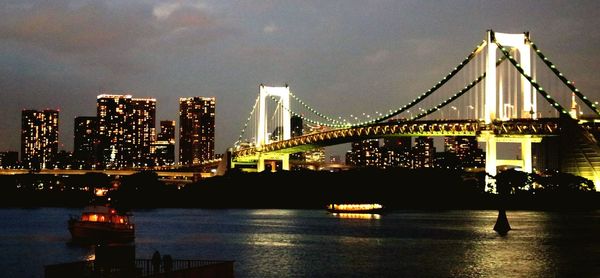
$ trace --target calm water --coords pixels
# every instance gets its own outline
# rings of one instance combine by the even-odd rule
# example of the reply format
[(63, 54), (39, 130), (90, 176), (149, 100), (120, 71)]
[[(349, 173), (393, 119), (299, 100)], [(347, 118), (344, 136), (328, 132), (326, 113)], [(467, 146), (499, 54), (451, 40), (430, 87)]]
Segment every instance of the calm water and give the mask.
[[(489, 277), (600, 277), (600, 211), (567, 213), (509, 211), (508, 216), (513, 229), (505, 238), (492, 231), (497, 211), (396, 212), (383, 215), (378, 219), (352, 219), (340, 218), (320, 210), (213, 210), (191, 209), (158, 209), (134, 212), (136, 224), (136, 252), (138, 258), (150, 258), (155, 249), (176, 259), (220, 259), (235, 260), (236, 277)], [(43, 265), (87, 259), (94, 254), (91, 248), (69, 244), (70, 236), (66, 227), (67, 215), (80, 213), (78, 209), (42, 208), (38, 209), (0, 209), (0, 277), (43, 277)]]

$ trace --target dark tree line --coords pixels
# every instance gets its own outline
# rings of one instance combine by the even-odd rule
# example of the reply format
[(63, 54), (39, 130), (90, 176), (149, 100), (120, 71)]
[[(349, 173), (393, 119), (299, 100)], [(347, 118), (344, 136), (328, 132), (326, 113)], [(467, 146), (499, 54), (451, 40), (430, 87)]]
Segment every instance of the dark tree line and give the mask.
[[(95, 188), (108, 188), (112, 204), (122, 208), (188, 207), (223, 208), (322, 208), (329, 203), (380, 202), (390, 209), (496, 209), (499, 195), (485, 192), (485, 173), (470, 173), (457, 170), (435, 169), (355, 169), (336, 173), (311, 171), (303, 171), (248, 173), (233, 171), (224, 176), (205, 179), (182, 187), (164, 184), (154, 172), (141, 172), (115, 180), (103, 174), (89, 174), (64, 178), (47, 175), (0, 176), (0, 187), (6, 200), (3, 204), (7, 206), (83, 206), (91, 200)], [(507, 169), (496, 176), (497, 191), (507, 198), (507, 208), (538, 209), (594, 208), (600, 207), (600, 198), (591, 181), (564, 173), (551, 173), (541, 176)]]

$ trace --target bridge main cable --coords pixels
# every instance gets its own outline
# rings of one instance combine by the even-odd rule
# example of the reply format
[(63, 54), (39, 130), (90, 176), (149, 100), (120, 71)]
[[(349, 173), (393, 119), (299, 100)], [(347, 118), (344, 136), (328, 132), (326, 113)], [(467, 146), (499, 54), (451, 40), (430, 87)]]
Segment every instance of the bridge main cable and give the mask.
[(391, 118), (411, 108), (419, 103), (432, 94), (438, 89), (448, 82), (452, 78), (465, 66), (486, 46), (487, 42), (484, 40), (481, 44), (477, 45), (473, 51), (456, 67), (447, 75), (440, 81), (431, 88), (426, 92), (420, 95), (415, 99), (402, 107), (397, 109), (394, 111), (382, 116), (373, 119), (364, 123), (356, 124), (351, 126), (357, 126), (369, 124), (383, 121)]
[[(422, 101), (448, 82), (452, 78), (465, 66), (486, 46), (487, 42), (484, 40), (481, 44), (477, 45), (471, 53), (456, 67), (447, 75), (444, 77), (426, 92), (420, 95), (415, 99), (407, 104), (395, 110), (389, 110), (390, 112), (379, 117), (376, 117), (371, 120), (359, 123), (353, 123), (335, 124), (324, 123), (307, 118), (293, 111), (289, 111), (293, 114), (301, 117), (306, 121), (324, 126), (336, 128), (345, 128), (361, 126), (383, 121), (391, 118), (408, 110)], [(313, 113), (330, 121), (334, 122), (337, 121), (311, 108), (294, 96), (292, 97), (296, 99)]]
[(242, 138), (245, 133), (245, 132), (258, 104), (260, 96), (259, 94), (256, 99), (251, 111), (241, 131), (237, 141), (233, 144), (235, 145), (241, 143)]
[[(458, 98), (467, 92), (472, 88), (478, 84), (487, 76), (485, 72), (482, 74), (462, 89), (458, 92), (449, 98), (445, 100), (441, 103), (409, 119), (410, 120), (417, 120), (422, 118), (428, 115), (438, 111), (442, 108)], [(507, 57), (503, 57), (498, 59), (496, 63), (496, 68), (505, 61)]]
[(533, 41), (529, 40), (530, 45), (535, 52), (542, 60), (560, 80), (576, 95), (591, 109), (598, 115), (600, 116), (600, 111), (597, 105), (593, 103), (575, 87), (573, 82), (567, 79), (557, 68), (541, 51)]

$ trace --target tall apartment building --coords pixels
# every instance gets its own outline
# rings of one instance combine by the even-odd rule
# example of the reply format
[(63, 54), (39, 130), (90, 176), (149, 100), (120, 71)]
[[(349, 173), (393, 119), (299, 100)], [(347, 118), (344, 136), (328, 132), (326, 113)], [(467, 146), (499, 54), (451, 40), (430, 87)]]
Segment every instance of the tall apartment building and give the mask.
[(98, 117), (85, 117), (83, 116), (74, 118), (74, 149), (73, 158), (77, 168), (89, 169), (95, 167), (98, 160), (97, 152), (98, 150)]
[(444, 137), (444, 146), (445, 152), (449, 153), (454, 154), (462, 167), (484, 167), (485, 161), (484, 154), (483, 150), (478, 147), (478, 143), (476, 137), (464, 136), (458, 136), (454, 137)]
[(59, 123), (59, 111), (47, 109), (42, 111), (32, 110), (22, 110), (21, 141), (21, 160), (24, 167), (31, 169), (40, 169), (53, 168), (58, 151)]
[(160, 131), (157, 136), (157, 140), (152, 144), (151, 151), (154, 157), (154, 164), (162, 166), (163, 165), (173, 165), (175, 162), (175, 121), (167, 120), (163, 121), (160, 121)]
[(133, 160), (134, 166), (147, 166), (152, 164), (154, 159), (151, 150), (151, 146), (154, 142), (156, 138), (156, 99), (152, 98), (132, 98), (133, 113), (132, 117), (133, 127), (132, 126), (133, 132), (132, 136), (133, 140), (133, 153), (134, 155)]
[(215, 111), (216, 99), (213, 97), (201, 97), (180, 98), (180, 124), (179, 157), (179, 163), (183, 165), (189, 165), (198, 164), (204, 161), (209, 160), (214, 158), (215, 122)]
[(381, 158), (381, 154), (379, 151), (379, 139), (369, 139), (351, 143), (351, 151), (346, 154), (346, 164), (359, 167), (377, 167), (379, 163)]
[(412, 168), (432, 168), (434, 167), (436, 151), (434, 144), (433, 138), (429, 137), (415, 137), (415, 143), (412, 149)]
[(134, 98), (130, 95), (116, 95), (102, 94), (97, 97), (98, 137), (98, 157), (104, 167), (111, 168), (118, 168), (136, 166), (145, 166), (153, 160), (150, 151), (151, 145), (155, 137), (155, 120), (156, 100), (152, 98)]
[(381, 168), (385, 168), (404, 167), (408, 168), (411, 167), (411, 137), (395, 137), (391, 138), (384, 138), (384, 142), (383, 146), (379, 148), (381, 155), (381, 160), (379, 164)]

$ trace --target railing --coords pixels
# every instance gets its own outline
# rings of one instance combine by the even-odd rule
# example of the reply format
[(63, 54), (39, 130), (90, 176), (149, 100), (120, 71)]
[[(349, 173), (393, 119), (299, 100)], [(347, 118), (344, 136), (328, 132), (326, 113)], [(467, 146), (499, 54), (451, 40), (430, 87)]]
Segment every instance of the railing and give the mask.
[(200, 268), (213, 265), (226, 264), (232, 264), (234, 261), (207, 260), (172, 260), (172, 264), (170, 265), (163, 262), (157, 265), (153, 264), (152, 260), (146, 259), (135, 259), (135, 267), (138, 271), (138, 277), (144, 277), (156, 275), (168, 272), (172, 272), (196, 268)]
[(207, 270), (212, 273), (218, 273), (222, 277), (233, 277), (233, 261), (201, 260), (172, 260), (172, 262), (166, 264), (163, 262), (155, 266), (151, 260), (147, 259), (137, 259), (132, 263), (121, 264), (117, 266), (111, 265), (99, 264), (93, 260), (59, 264), (45, 266), (45, 278), (64, 277), (165, 277), (165, 273), (183, 272), (183, 274), (201, 274), (205, 268), (212, 268)]

